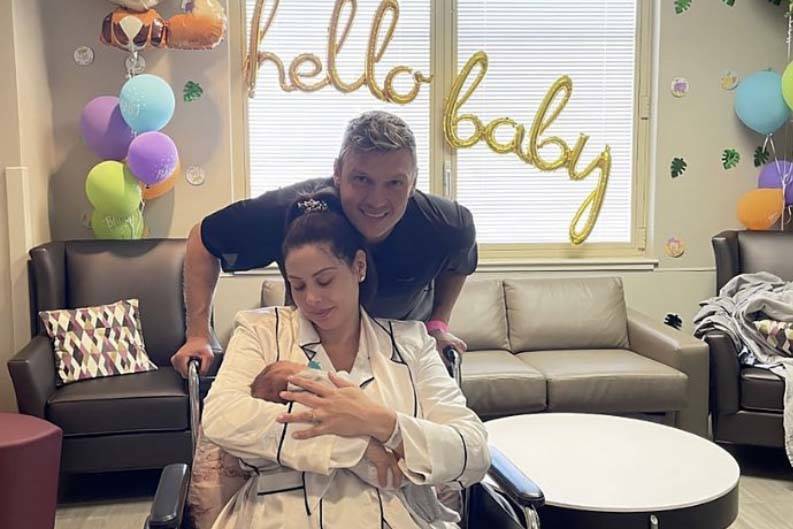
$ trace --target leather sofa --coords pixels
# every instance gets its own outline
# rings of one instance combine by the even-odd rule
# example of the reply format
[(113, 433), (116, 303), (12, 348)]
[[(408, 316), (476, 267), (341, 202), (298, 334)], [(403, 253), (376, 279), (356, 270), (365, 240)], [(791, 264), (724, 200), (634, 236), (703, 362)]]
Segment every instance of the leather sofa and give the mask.
[[(29, 272), (31, 289), (31, 312), (32, 340), (8, 362), (20, 412), (46, 419), (63, 429), (61, 472), (80, 473), (163, 467), (171, 463), (192, 461), (192, 452), (188, 392), (185, 381), (170, 367), (170, 357), (185, 340), (185, 316), (182, 275), (185, 239), (148, 239), (132, 241), (85, 240), (50, 242), (30, 250)], [(127, 298), (139, 298), (144, 341), (149, 357), (159, 367), (156, 371), (86, 380), (58, 386), (52, 345), (38, 317), (38, 311), (100, 305)], [(215, 348), (218, 360), (222, 352), (216, 343)]]
[[(462, 358), (462, 385), (469, 404), (483, 419), (534, 412), (580, 412), (634, 415), (657, 414), (666, 422), (702, 436), (707, 435), (709, 358), (707, 344), (626, 307), (621, 280), (617, 278), (509, 279), (469, 279), (465, 284), (450, 321), (451, 331), (465, 341), (469, 348)], [(262, 287), (262, 306), (283, 303), (283, 283), (279, 280), (265, 280)]]
[[(718, 442), (778, 447), (784, 446), (783, 407), (784, 381), (772, 372), (758, 367), (747, 367), (739, 365), (738, 354), (731, 339), (723, 333), (711, 332), (703, 337), (710, 346), (711, 362), (711, 408), (714, 440)], [(717, 293), (733, 277), (740, 274), (766, 271), (793, 282), (793, 232), (725, 231), (713, 237), (712, 241), (715, 257), (717, 276)]]

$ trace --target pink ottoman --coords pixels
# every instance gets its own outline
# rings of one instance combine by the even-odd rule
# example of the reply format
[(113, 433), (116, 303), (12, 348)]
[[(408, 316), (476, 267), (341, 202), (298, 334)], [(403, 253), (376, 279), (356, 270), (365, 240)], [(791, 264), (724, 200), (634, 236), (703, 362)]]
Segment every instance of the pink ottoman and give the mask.
[(52, 529), (54, 524), (58, 485), (62, 435), (62, 430), (56, 426), (39, 418), (20, 414), (0, 413), (0, 529)]

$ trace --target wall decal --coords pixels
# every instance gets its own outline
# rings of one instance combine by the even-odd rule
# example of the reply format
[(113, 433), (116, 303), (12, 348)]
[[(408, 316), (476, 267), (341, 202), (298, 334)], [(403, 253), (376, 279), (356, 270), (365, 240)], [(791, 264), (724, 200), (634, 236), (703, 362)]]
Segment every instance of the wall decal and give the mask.
[(734, 149), (725, 149), (722, 154), (721, 160), (723, 168), (727, 170), (731, 169), (737, 166), (740, 161), (740, 154)]
[(679, 330), (682, 328), (682, 323), (683, 323), (681, 318), (678, 314), (674, 313), (666, 313), (664, 320), (664, 324), (665, 324)]
[(739, 83), (739, 76), (734, 70), (730, 69), (725, 69), (721, 74), (720, 81), (720, 85), (723, 90), (729, 91), (734, 90)]
[(671, 92), (675, 97), (680, 98), (686, 96), (690, 88), (690, 85), (687, 79), (681, 77), (677, 77), (673, 79), (670, 88)]
[(203, 185), (205, 182), (205, 172), (201, 167), (197, 166), (189, 166), (185, 172), (185, 177), (186, 181), (192, 185), (197, 186)]
[(664, 250), (667, 256), (674, 258), (679, 258), (685, 253), (686, 249), (685, 243), (680, 239), (676, 237), (671, 237), (665, 242)]
[(767, 163), (770, 156), (770, 152), (762, 146), (758, 146), (754, 151), (753, 160), (755, 167), (759, 167)]
[(684, 159), (679, 157), (674, 157), (670, 165), (670, 173), (672, 178), (676, 178), (681, 175), (686, 171), (687, 165)]
[(200, 84), (196, 82), (192, 81), (187, 81), (183, 89), (183, 96), (184, 102), (190, 102), (194, 101), (198, 99), (203, 95), (204, 91)]
[(87, 66), (92, 64), (94, 60), (94, 50), (87, 46), (81, 46), (76, 48), (73, 54), (73, 59), (75, 63), (81, 66)]
[(676, 14), (682, 14), (690, 8), (691, 2), (693, 0), (675, 0), (674, 5)]

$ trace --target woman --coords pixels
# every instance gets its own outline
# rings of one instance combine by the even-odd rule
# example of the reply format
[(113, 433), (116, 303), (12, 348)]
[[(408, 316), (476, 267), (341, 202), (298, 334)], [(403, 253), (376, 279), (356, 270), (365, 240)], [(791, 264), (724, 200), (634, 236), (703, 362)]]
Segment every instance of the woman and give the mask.
[[(446, 371), (422, 323), (371, 319), (362, 307), (373, 290), (363, 240), (342, 214), (332, 194), (300, 200), (292, 209), (282, 252), (286, 277), (296, 307), (278, 307), (240, 313), (221, 368), (205, 403), (203, 430), (207, 438), (244, 462), (255, 473), (223, 509), (215, 524), (214, 529), (241, 528), (387, 528), (398, 529), (453, 527), (458, 517), (439, 503), (434, 490), (439, 485), (462, 488), (481, 479), (490, 465), (485, 430)], [(252, 395), (252, 382), (270, 364), (287, 365), (283, 361), (293, 362), (301, 372), (289, 378), (289, 389), (278, 394), (282, 402), (268, 402)]]

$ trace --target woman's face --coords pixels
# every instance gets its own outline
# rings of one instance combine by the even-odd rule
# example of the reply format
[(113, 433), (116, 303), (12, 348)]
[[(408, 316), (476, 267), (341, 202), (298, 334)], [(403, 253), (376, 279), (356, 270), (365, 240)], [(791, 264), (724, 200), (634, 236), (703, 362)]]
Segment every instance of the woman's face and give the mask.
[(359, 284), (366, 272), (366, 261), (364, 252), (359, 250), (351, 266), (334, 254), (327, 243), (308, 244), (292, 249), (288, 252), (284, 263), (294, 302), (304, 315), (320, 330), (335, 330), (355, 317), (359, 307)]

